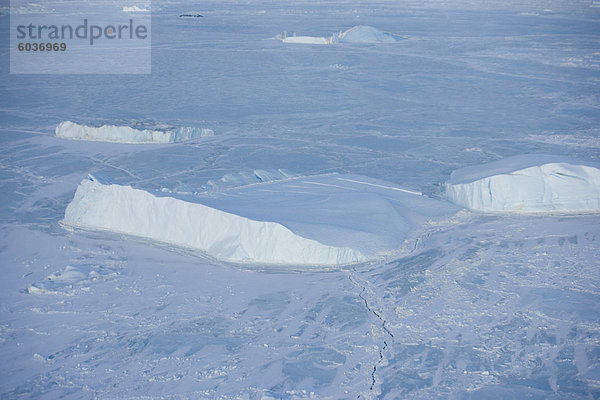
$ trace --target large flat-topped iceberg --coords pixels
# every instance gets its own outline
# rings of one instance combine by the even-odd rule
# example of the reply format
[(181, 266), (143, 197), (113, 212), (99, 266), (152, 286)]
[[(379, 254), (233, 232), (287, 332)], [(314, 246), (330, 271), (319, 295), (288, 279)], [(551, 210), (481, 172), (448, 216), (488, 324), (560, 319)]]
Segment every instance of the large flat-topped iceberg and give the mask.
[(531, 213), (600, 213), (600, 166), (595, 163), (581, 161), (566, 157), (549, 155), (521, 155), (482, 165), (467, 167), (453, 172), (450, 180), (445, 184), (447, 197), (456, 204), (474, 210), (485, 212)]
[(233, 262), (241, 262), (310, 265), (339, 265), (357, 263), (399, 251), (409, 232), (432, 218), (449, 216), (459, 209), (448, 203), (431, 199), (418, 193), (405, 190), (392, 184), (360, 176), (330, 174), (257, 184), (199, 195), (180, 195), (163, 192), (152, 193), (127, 186), (104, 183), (91, 176), (81, 182), (73, 200), (66, 209), (63, 225), (77, 228), (115, 232), (137, 236), (183, 247), (198, 249), (216, 258)]
[(185, 141), (205, 136), (210, 136), (214, 135), (212, 130), (204, 128), (188, 127), (163, 127), (157, 128), (139, 129), (129, 126), (105, 125), (97, 127), (78, 124), (70, 121), (66, 121), (59, 124), (56, 129), (55, 133), (57, 137), (68, 139), (109, 142), (130, 144), (153, 143), (171, 143)]

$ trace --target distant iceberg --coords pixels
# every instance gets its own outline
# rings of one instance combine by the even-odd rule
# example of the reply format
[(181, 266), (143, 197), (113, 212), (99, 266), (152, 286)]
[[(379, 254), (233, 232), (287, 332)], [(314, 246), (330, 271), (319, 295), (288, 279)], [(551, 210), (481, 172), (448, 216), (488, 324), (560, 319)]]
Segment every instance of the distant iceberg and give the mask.
[(348, 43), (393, 43), (397, 41), (393, 36), (378, 29), (370, 26), (360, 25), (349, 29), (344, 32), (339, 34), (336, 41)]
[(544, 155), (521, 155), (482, 165), (467, 167), (453, 172), (449, 181), (445, 184), (446, 194), (449, 200), (457, 204), (470, 209), (485, 212), (532, 213), (600, 213), (600, 165), (560, 156)]
[(152, 143), (171, 143), (185, 141), (205, 136), (213, 136), (214, 132), (210, 129), (193, 127), (161, 127), (155, 128), (139, 129), (129, 126), (105, 125), (96, 127), (78, 124), (70, 121), (65, 121), (58, 125), (55, 132), (56, 136), (64, 139), (96, 141), (131, 144)]
[(333, 43), (333, 37), (324, 37), (302, 36), (288, 36), (286, 32), (285, 32), (277, 36), (284, 43), (304, 44), (308, 44), (325, 45)]
[(285, 43), (308, 44), (315, 44), (322, 45), (338, 43), (393, 43), (397, 41), (395, 37), (376, 28), (370, 26), (360, 25), (351, 28), (343, 32), (327, 37), (301, 36), (289, 36), (284, 32), (277, 37)]
[(138, 5), (135, 5), (131, 6), (123, 6), (122, 11), (125, 12), (133, 13), (138, 12), (150, 12), (150, 10), (146, 8), (142, 8), (137, 6)]
[(300, 177), (223, 190), (202, 195), (151, 192), (101, 181), (92, 176), (81, 182), (72, 201), (67, 207), (62, 224), (67, 227), (122, 233), (178, 246), (200, 250), (211, 256), (225, 261), (246, 263), (331, 266), (357, 263), (396, 252), (402, 247), (409, 233), (431, 219), (454, 214), (459, 209), (449, 203), (428, 198), (419, 193), (398, 187), (390, 183), (354, 175), (329, 174), (310, 177)]

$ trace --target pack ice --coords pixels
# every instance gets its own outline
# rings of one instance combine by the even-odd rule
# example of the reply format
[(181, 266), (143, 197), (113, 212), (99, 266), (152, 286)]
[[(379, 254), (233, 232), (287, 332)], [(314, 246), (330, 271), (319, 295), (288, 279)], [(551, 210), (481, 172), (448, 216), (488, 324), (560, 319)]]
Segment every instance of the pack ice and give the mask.
[(131, 144), (152, 143), (171, 143), (189, 140), (204, 136), (210, 136), (215, 135), (211, 129), (192, 127), (166, 127), (150, 129), (139, 129), (129, 126), (105, 125), (97, 127), (79, 124), (69, 121), (64, 121), (57, 126), (55, 132), (56, 136), (62, 138), (76, 140), (84, 140)]
[(551, 155), (521, 155), (482, 165), (468, 167), (454, 171), (445, 186), (447, 197), (453, 202), (469, 209), (486, 212), (529, 213), (591, 213), (600, 212), (600, 164)]
[(145, 238), (178, 246), (200, 250), (218, 259), (234, 262), (242, 262), (305, 265), (339, 265), (357, 263), (389, 254), (400, 249), (410, 231), (433, 218), (454, 214), (459, 209), (450, 203), (432, 199), (389, 183), (357, 175), (328, 174), (308, 177), (300, 177), (200, 194), (176, 194), (164, 191), (152, 192), (102, 181), (91, 175), (82, 181), (66, 211), (62, 224), (67, 227), (116, 232)]

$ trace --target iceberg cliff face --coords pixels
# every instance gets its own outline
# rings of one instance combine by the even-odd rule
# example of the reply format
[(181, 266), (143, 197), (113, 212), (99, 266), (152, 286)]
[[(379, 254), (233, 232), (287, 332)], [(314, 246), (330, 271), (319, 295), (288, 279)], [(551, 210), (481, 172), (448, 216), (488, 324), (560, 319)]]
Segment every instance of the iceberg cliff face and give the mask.
[(171, 197), (159, 197), (145, 191), (126, 186), (102, 184), (92, 176), (80, 183), (73, 200), (67, 208), (62, 223), (71, 227), (115, 232), (137, 236), (179, 246), (201, 250), (214, 257), (227, 261), (293, 264), (320, 264), (331, 265), (355, 263), (365, 260), (363, 254), (348, 248), (338, 248), (324, 245), (316, 241), (300, 237), (279, 223), (256, 221), (197, 203), (189, 202)]
[(136, 129), (128, 126), (105, 125), (98, 127), (88, 126), (75, 123), (70, 121), (66, 121), (59, 124), (56, 128), (55, 133), (57, 137), (68, 139), (77, 140), (100, 141), (107, 142), (131, 144), (150, 143), (171, 143), (185, 141), (204, 136), (211, 136), (214, 134), (212, 130), (203, 128), (189, 127), (181, 127), (162, 130), (154, 129)]
[(67, 207), (62, 224), (69, 227), (122, 233), (188, 248), (201, 250), (209, 255), (226, 261), (302, 265), (341, 265), (361, 262), (400, 250), (409, 232), (432, 218), (450, 215), (457, 211), (456, 207), (386, 183), (359, 176), (331, 174), (250, 185), (202, 195), (187, 195), (152, 193), (127, 186), (103, 183), (91, 176), (81, 182), (72, 201)]
[(445, 185), (447, 197), (454, 203), (473, 210), (485, 212), (530, 213), (600, 213), (600, 170), (598, 165), (563, 157), (544, 155), (525, 155), (510, 158), (479, 166), (463, 168), (452, 173), (451, 178)]

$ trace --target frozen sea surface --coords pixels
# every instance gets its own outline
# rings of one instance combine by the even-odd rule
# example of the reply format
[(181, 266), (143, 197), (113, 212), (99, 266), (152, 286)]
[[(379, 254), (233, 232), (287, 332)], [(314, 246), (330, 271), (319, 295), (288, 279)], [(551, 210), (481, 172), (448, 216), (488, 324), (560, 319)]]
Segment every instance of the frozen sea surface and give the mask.
[[(596, 216), (482, 216), (463, 211), (453, 218), (426, 226), (412, 235), (407, 255), (385, 263), (367, 263), (348, 268), (255, 267), (219, 263), (200, 254), (109, 235), (64, 231), (58, 224), (80, 181), (89, 173), (109, 176), (122, 183), (150, 189), (196, 192), (237, 182), (257, 180), (255, 171), (284, 171), (297, 177), (334, 172), (365, 175), (438, 198), (452, 170), (525, 153), (548, 153), (599, 162), (600, 10), (594, 1), (493, 2), (380, 2), (367, 5), (355, 1), (282, 4), (271, 2), (164, 2), (153, 8), (152, 75), (29, 76), (8, 74), (8, 58), (0, 66), (0, 268), (0, 398), (212, 399), (477, 398), (587, 399), (600, 397), (600, 218)], [(151, 120), (178, 126), (210, 126), (219, 135), (177, 144), (136, 145), (67, 141), (54, 137), (54, 127), (66, 120), (88, 121)], [(395, 43), (339, 43), (335, 46), (288, 46), (274, 37), (281, 32), (323, 36), (363, 24), (403, 38)], [(0, 29), (7, 37), (8, 15), (2, 8)], [(188, 12), (203, 14), (204, 18), (178, 18)], [(50, 3), (32, 9), (51, 9)], [(0, 50), (8, 55), (6, 40)]]

